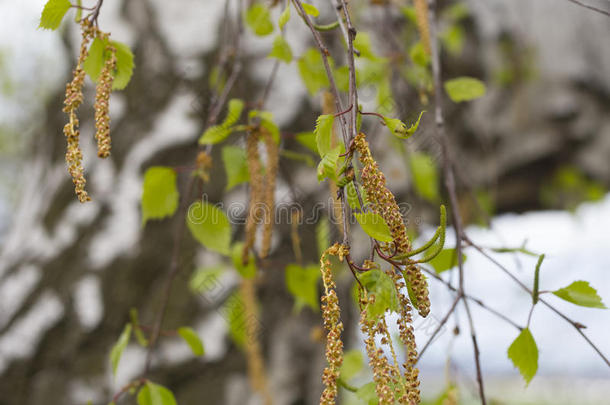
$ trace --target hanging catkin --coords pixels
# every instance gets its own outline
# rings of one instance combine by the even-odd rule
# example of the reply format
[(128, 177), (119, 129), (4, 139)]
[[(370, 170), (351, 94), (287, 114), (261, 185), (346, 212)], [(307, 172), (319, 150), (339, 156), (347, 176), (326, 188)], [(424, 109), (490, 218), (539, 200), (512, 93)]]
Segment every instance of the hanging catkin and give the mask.
[(279, 149), (277, 144), (267, 130), (262, 129), (262, 137), (266, 148), (267, 162), (265, 174), (263, 198), (262, 204), (264, 209), (264, 213), (263, 232), (260, 258), (267, 258), (270, 249), (272, 237), (273, 227), (275, 220), (274, 216), (275, 198), (275, 189), (279, 160)]
[(257, 224), (260, 218), (260, 213), (258, 204), (261, 200), (262, 196), (263, 179), (261, 174), (262, 168), (258, 149), (259, 131), (252, 131), (247, 134), (246, 143), (246, 155), (250, 179), (250, 192), (248, 213), (245, 228), (245, 240), (242, 253), (242, 260), (244, 264), (248, 263), (250, 251), (254, 245), (255, 241)]
[[(370, 208), (384, 219), (390, 228), (393, 239), (393, 245), (384, 245), (383, 249), (388, 253), (395, 254), (405, 253), (411, 251), (411, 246), (407, 236), (406, 227), (394, 196), (386, 186), (386, 180), (384, 174), (380, 171), (377, 163), (372, 157), (368, 143), (364, 134), (360, 132), (355, 139), (355, 146), (359, 153), (359, 159), (363, 166), (361, 173), (361, 181), (367, 195), (367, 201), (370, 205)], [(409, 286), (417, 298), (417, 308), (421, 316), (428, 316), (430, 306), (427, 282), (421, 271), (406, 259), (405, 264), (404, 275)]]
[[(95, 138), (97, 142), (97, 155), (101, 158), (109, 157), (111, 148), (110, 127), (109, 101), (114, 79), (113, 73), (116, 66), (116, 49), (109, 43), (105, 50), (106, 53), (110, 55), (106, 60), (100, 75), (98, 83), (96, 87), (96, 93), (94, 109), (95, 111), (95, 123), (96, 131)], [(98, 37), (107, 43), (107, 34), (103, 34)]]

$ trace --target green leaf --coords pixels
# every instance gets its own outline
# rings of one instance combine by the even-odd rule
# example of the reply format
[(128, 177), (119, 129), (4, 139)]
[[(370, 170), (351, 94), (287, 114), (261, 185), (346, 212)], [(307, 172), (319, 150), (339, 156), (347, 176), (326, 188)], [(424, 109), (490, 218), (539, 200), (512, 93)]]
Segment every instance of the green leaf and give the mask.
[(337, 87), (340, 91), (345, 92), (349, 92), (349, 78), (350, 74), (348, 66), (341, 66), (336, 68), (333, 73)]
[(227, 191), (238, 185), (249, 181), (250, 178), (246, 158), (246, 153), (244, 149), (236, 146), (224, 146), (222, 149), (222, 158), (224, 165), (227, 178), (227, 185), (225, 189)]
[(222, 275), (226, 270), (224, 265), (216, 265), (214, 266), (197, 268), (190, 277), (189, 284), (189, 289), (196, 294), (203, 294), (216, 288), (220, 285), (219, 280)]
[(79, 23), (82, 18), (82, 9), (79, 7), (82, 7), (82, 0), (77, 0), (76, 3), (76, 7), (77, 5), (74, 21), (77, 23)]
[(145, 174), (143, 183), (142, 202), (142, 223), (144, 226), (149, 219), (161, 219), (173, 215), (178, 207), (179, 194), (177, 189), (176, 180), (177, 176), (175, 171), (172, 168), (157, 166), (148, 169)]
[(281, 14), (279, 18), (278, 24), (281, 31), (282, 30), (283, 30), (285, 26), (290, 19), (290, 4), (289, 2)]
[(606, 309), (606, 308), (596, 290), (586, 281), (579, 280), (572, 283), (569, 286), (553, 291), (553, 294), (567, 301), (580, 306), (595, 308)]
[(175, 398), (172, 392), (166, 388), (160, 385), (147, 381), (145, 385), (141, 388), (138, 394), (137, 399), (138, 405), (177, 405)]
[(222, 126), (218, 125), (219, 126), (212, 126), (207, 129), (202, 135), (199, 139), (199, 144), (201, 145), (216, 144), (224, 140), (233, 132), (233, 128), (226, 128)]
[(122, 90), (126, 88), (131, 79), (135, 65), (133, 54), (128, 46), (120, 42), (114, 41), (110, 41), (110, 43), (116, 50), (116, 66), (114, 74), (113, 90)]
[(233, 126), (241, 117), (244, 107), (244, 102), (240, 99), (232, 99), (228, 101), (227, 114), (224, 120), (221, 124), (222, 128), (227, 128)]
[(295, 138), (297, 142), (304, 146), (308, 149), (317, 154), (318, 150), (316, 141), (316, 137), (314, 133), (312, 132), (303, 132), (296, 134)]
[(105, 51), (107, 43), (98, 37), (96, 37), (92, 42), (88, 51), (88, 55), (83, 64), (83, 69), (89, 76), (93, 82), (97, 82), (102, 70), (107, 56)]
[(394, 241), (389, 227), (383, 217), (377, 213), (371, 212), (367, 212), (365, 213), (356, 213), (355, 215), (356, 219), (366, 233), (373, 238), (379, 241), (384, 242), (389, 242)]
[(268, 56), (271, 58), (275, 58), (280, 60), (286, 63), (291, 63), (293, 56), (292, 51), (290, 45), (286, 41), (283, 36), (277, 35), (274, 40), (271, 52)]
[(204, 347), (202, 341), (194, 330), (188, 327), (180, 327), (177, 332), (189, 346), (191, 350), (195, 356), (202, 356), (204, 353)]
[(358, 349), (354, 349), (344, 353), (343, 362), (340, 369), (340, 377), (343, 381), (348, 382), (362, 370), (364, 365), (363, 356), (362, 352)]
[(40, 21), (39, 28), (55, 30), (59, 27), (65, 15), (70, 8), (71, 4), (69, 0), (49, 0), (44, 7), (42, 12)]
[(288, 291), (292, 294), (295, 299), (295, 309), (298, 313), (304, 306), (308, 306), (315, 311), (319, 311), (319, 306), (318, 281), (321, 276), (319, 266), (314, 265), (303, 267), (296, 264), (288, 264), (285, 270), (285, 280)]
[(451, 80), (447, 80), (444, 85), (446, 91), (452, 101), (456, 102), (468, 101), (476, 99), (485, 95), (486, 91), (485, 84), (480, 80), (470, 77), (459, 77)]
[(195, 202), (189, 208), (186, 218), (187, 225), (193, 237), (208, 249), (226, 255), (230, 253), (231, 230), (230, 222), (224, 212), (217, 207), (207, 202)]
[(148, 347), (148, 341), (144, 335), (139, 325), (138, 312), (136, 308), (130, 308), (130, 318), (133, 331), (137, 341), (143, 347)]
[(539, 298), (539, 278), (540, 268), (545, 256), (544, 254), (543, 254), (539, 256), (535, 269), (534, 284), (532, 297), (534, 306), (538, 302)]
[(272, 33), (274, 28), (272, 23), (269, 9), (261, 3), (255, 3), (247, 10), (246, 17), (246, 23), (249, 27), (256, 35), (260, 36), (264, 36), (268, 35)]
[(298, 61), (297, 64), (301, 78), (311, 96), (313, 96), (321, 89), (329, 86), (329, 82), (323, 62), (322, 58), (318, 50), (314, 48), (309, 48), (301, 57)]
[(529, 328), (524, 328), (508, 349), (508, 356), (512, 361), (515, 367), (517, 367), (528, 385), (536, 373), (538, 368), (538, 348)]
[(323, 156), (322, 159), (318, 165), (317, 172), (318, 181), (322, 181), (327, 178), (332, 180), (337, 181), (337, 165), (342, 148), (340, 147), (343, 145), (338, 145)]
[(421, 67), (426, 68), (430, 62), (430, 58), (423, 45), (419, 40), (411, 47), (409, 51), (409, 55), (412, 61), (417, 65)]
[(318, 251), (318, 257), (321, 257), (324, 252), (329, 246), (330, 234), (330, 230), (329, 221), (324, 217), (322, 217), (316, 226), (315, 232), (316, 240), (316, 244)]
[(392, 118), (384, 117), (384, 122), (392, 134), (401, 137), (402, 134), (405, 134), (408, 128), (407, 127), (401, 120)]
[(395, 286), (392, 280), (385, 272), (378, 268), (374, 268), (358, 276), (361, 282), (368, 292), (370, 294), (375, 295), (375, 303), (367, 305), (367, 317), (370, 319), (377, 319), (387, 311), (397, 312), (400, 308), (399, 302)]
[(242, 348), (245, 346), (246, 338), (246, 325), (245, 308), (241, 294), (236, 290), (225, 302), (223, 306), (222, 312), (229, 325), (229, 334), (234, 343), (238, 346)]
[(379, 402), (376, 392), (376, 386), (375, 382), (370, 382), (357, 389), (356, 396), (361, 400), (367, 405), (377, 405)]
[(362, 208), (359, 201), (356, 188), (353, 181), (352, 181), (347, 184), (346, 188), (346, 192), (348, 204), (352, 210), (357, 210), (355, 209), (361, 210)]
[(242, 260), (243, 248), (243, 242), (237, 242), (232, 246), (231, 256), (232, 262), (235, 268), (243, 278), (251, 279), (255, 276), (257, 271), (256, 260), (254, 256), (250, 253), (248, 257), (248, 263), (244, 265)]
[(372, 61), (378, 61), (379, 59), (373, 52), (370, 37), (368, 33), (364, 32), (358, 32), (354, 40), (353, 44), (355, 49), (359, 52), (361, 57), (368, 59)]
[[(433, 259), (429, 262), (435, 270), (437, 274), (439, 274), (450, 269), (454, 267), (458, 264), (456, 251), (453, 247), (449, 249), (444, 249)], [(462, 254), (463, 263), (466, 263), (467, 257), (463, 252)]]
[(440, 38), (444, 47), (445, 47), (450, 54), (457, 56), (462, 52), (465, 40), (465, 30), (459, 25), (455, 24), (450, 26), (441, 34)]
[(307, 14), (312, 16), (315, 18), (319, 16), (319, 10), (314, 6), (310, 4), (306, 3), (302, 3), (303, 8)]
[(131, 324), (126, 324), (119, 338), (111, 350), (110, 357), (111, 366), (112, 366), (113, 375), (115, 375), (123, 352), (129, 342), (131, 336), (132, 326)]
[(308, 154), (300, 153), (289, 150), (281, 150), (280, 153), (280, 157), (296, 161), (304, 162), (306, 164), (311, 167), (315, 167), (315, 163), (312, 157)]
[(316, 139), (317, 150), (321, 157), (322, 157), (331, 151), (332, 139), (333, 131), (334, 115), (330, 114), (326, 115), (321, 115), (317, 118), (314, 132)]
[(439, 192), (439, 176), (438, 169), (434, 160), (431, 156), (423, 152), (415, 152), (410, 156), (409, 161), (414, 183), (415, 190), (421, 197), (430, 202), (435, 203), (440, 199)]

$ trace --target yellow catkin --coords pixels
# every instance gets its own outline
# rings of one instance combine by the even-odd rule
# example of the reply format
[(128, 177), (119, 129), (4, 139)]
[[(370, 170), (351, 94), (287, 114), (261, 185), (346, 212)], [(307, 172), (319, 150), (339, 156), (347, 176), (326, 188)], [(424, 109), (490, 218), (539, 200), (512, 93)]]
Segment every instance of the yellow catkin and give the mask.
[(413, 321), (411, 313), (411, 308), (408, 297), (403, 293), (406, 287), (402, 278), (394, 272), (391, 276), (394, 282), (400, 303), (400, 312), (397, 320), (397, 324), (399, 328), (399, 336), (400, 340), (405, 347), (405, 362), (403, 363), (404, 375), (407, 387), (407, 399), (409, 404), (413, 403), (417, 404), (420, 402), (419, 379), (419, 371), (416, 366), (418, 357), (413, 327)]
[[(110, 122), (109, 105), (110, 95), (114, 81), (114, 77), (113, 73), (116, 66), (116, 50), (112, 45), (108, 45), (105, 52), (111, 55), (106, 60), (100, 75), (96, 89), (95, 106), (94, 104), (95, 116), (95, 123), (96, 131), (95, 138), (97, 142), (97, 155), (101, 158), (107, 158), (110, 154), (111, 145), (110, 130)], [(98, 37), (106, 42), (108, 34), (100, 34)]]
[[(380, 171), (377, 163), (372, 157), (366, 137), (362, 132), (355, 137), (355, 146), (359, 153), (359, 159), (363, 166), (361, 173), (362, 184), (367, 194), (367, 200), (370, 208), (384, 219), (390, 228), (393, 239), (393, 245), (385, 245), (382, 249), (388, 253), (405, 253), (410, 251), (411, 247), (404, 222), (394, 196), (386, 186), (385, 175)], [(404, 273), (406, 280), (417, 298), (417, 307), (420, 315), (424, 317), (428, 315), (430, 307), (427, 282), (422, 272), (407, 260), (405, 266)]]
[(252, 389), (260, 394), (263, 398), (266, 405), (272, 405), (272, 398), (268, 386), (261, 344), (259, 338), (260, 333), (257, 308), (258, 304), (256, 298), (256, 288), (254, 279), (243, 279), (241, 283), (240, 290), (244, 306), (244, 314), (246, 321), (245, 326), (246, 330), (245, 349), (247, 358), (249, 379)]
[(264, 208), (264, 220), (261, 250), (261, 258), (267, 258), (270, 249), (272, 237), (273, 227), (275, 220), (274, 216), (275, 198), (275, 187), (278, 169), (279, 159), (279, 149), (277, 144), (267, 130), (263, 132), (262, 136), (266, 147), (267, 159), (267, 164), (265, 174), (263, 197), (262, 203)]
[(253, 131), (248, 133), (246, 140), (246, 155), (248, 167), (250, 175), (250, 193), (248, 213), (245, 228), (245, 240), (242, 255), (242, 260), (245, 265), (249, 260), (249, 253), (255, 243), (257, 223), (260, 217), (260, 212), (258, 204), (261, 200), (263, 183), (262, 170), (258, 148), (259, 134), (258, 132)]
[(73, 78), (66, 86), (64, 105), (63, 111), (68, 114), (69, 121), (64, 127), (63, 131), (66, 137), (67, 142), (67, 146), (65, 158), (68, 166), (68, 170), (73, 180), (76, 195), (81, 203), (91, 200), (85, 189), (86, 181), (84, 175), (84, 170), (82, 166), (82, 152), (79, 145), (79, 122), (76, 111), (83, 101), (83, 96), (82, 89), (85, 77), (85, 72), (83, 68), (83, 64), (88, 55), (87, 47), (94, 33), (94, 30), (88, 21), (84, 20), (82, 24), (82, 39), (79, 56), (76, 67), (73, 72)]
[(383, 331), (383, 327), (380, 321), (368, 319), (367, 312), (367, 307), (375, 301), (374, 295), (368, 296), (365, 291), (365, 295), (361, 302), (363, 305), (360, 318), (360, 327), (362, 332), (366, 337), (364, 341), (367, 354), (369, 361), (369, 365), (373, 372), (373, 381), (375, 382), (376, 390), (380, 405), (394, 405), (396, 401), (393, 388), (392, 383), (395, 378), (395, 372), (393, 368), (389, 363), (381, 348), (378, 348), (375, 341), (375, 337), (378, 333)]
[(197, 156), (196, 161), (196, 174), (202, 181), (206, 183), (210, 180), (210, 176), (209, 172), (212, 167), (213, 163), (212, 157), (208, 153), (204, 151), (200, 151)]
[(430, 55), (430, 41), (429, 24), (428, 9), (427, 0), (414, 0), (414, 5), (416, 16), (417, 22), (417, 26), (420, 36), (422, 43), (427, 54)]
[(324, 370), (322, 378), (325, 388), (321, 395), (320, 402), (321, 405), (334, 405), (337, 395), (337, 381), (340, 375), (340, 368), (343, 361), (343, 343), (341, 339), (341, 334), (343, 330), (343, 325), (340, 319), (340, 309), (336, 292), (336, 285), (333, 279), (330, 256), (338, 256), (340, 261), (350, 252), (346, 246), (336, 243), (325, 251), (322, 255), (320, 261), (320, 267), (324, 288), (324, 295), (321, 297), (324, 326), (327, 331), (325, 352), (328, 365)]

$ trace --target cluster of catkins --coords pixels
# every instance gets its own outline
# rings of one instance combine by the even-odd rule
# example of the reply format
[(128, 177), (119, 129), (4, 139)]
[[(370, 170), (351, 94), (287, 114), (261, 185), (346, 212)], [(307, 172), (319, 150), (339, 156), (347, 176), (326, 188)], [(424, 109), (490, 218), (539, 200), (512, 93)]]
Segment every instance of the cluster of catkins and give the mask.
[[(377, 163), (372, 157), (366, 137), (363, 133), (359, 133), (354, 141), (355, 146), (359, 153), (359, 159), (363, 166), (361, 173), (361, 182), (366, 192), (368, 207), (383, 218), (389, 226), (393, 238), (393, 242), (382, 247), (385, 252), (391, 255), (399, 255), (403, 253), (408, 253), (411, 249), (404, 222), (394, 196), (386, 186), (386, 180)], [(414, 302), (420, 315), (426, 318), (430, 309), (430, 305), (427, 282), (421, 270), (407, 258), (401, 260), (404, 267), (404, 276), (408, 286), (413, 293)]]
[[(260, 257), (266, 258), (270, 249), (274, 221), (275, 189), (279, 158), (279, 148), (269, 132), (264, 127), (257, 127), (248, 133), (246, 141), (246, 154), (250, 178), (250, 200), (245, 232), (245, 242), (243, 247), (242, 260), (247, 263), (250, 251), (255, 243), (257, 226), (263, 222), (263, 232)], [(259, 152), (259, 143), (262, 140), (266, 148), (266, 164), (264, 174)]]
[(91, 200), (85, 189), (86, 181), (84, 177), (84, 170), (82, 164), (82, 152), (79, 145), (79, 122), (76, 112), (84, 100), (82, 90), (85, 78), (84, 63), (87, 58), (89, 42), (94, 38), (98, 38), (108, 45), (104, 53), (109, 55), (105, 60), (96, 89), (95, 106), (95, 123), (96, 131), (95, 138), (97, 142), (98, 156), (104, 158), (109, 157), (111, 145), (109, 131), (110, 126), (109, 107), (109, 101), (114, 79), (114, 72), (116, 65), (116, 50), (107, 39), (109, 35), (100, 31), (85, 18), (81, 24), (82, 32), (82, 40), (77, 65), (73, 72), (73, 78), (66, 86), (65, 98), (63, 111), (68, 114), (69, 121), (64, 127), (63, 131), (67, 139), (66, 162), (75, 187), (75, 192), (80, 202), (85, 202)]

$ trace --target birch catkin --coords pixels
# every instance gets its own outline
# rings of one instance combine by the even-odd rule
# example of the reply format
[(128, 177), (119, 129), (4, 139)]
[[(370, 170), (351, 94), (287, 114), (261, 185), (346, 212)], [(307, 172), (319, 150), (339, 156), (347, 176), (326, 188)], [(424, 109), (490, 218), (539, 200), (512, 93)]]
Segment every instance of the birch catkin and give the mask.
[[(110, 154), (111, 145), (110, 132), (110, 124), (109, 103), (110, 95), (114, 81), (114, 77), (113, 73), (116, 66), (116, 50), (110, 43), (104, 50), (111, 55), (106, 60), (96, 87), (96, 95), (94, 108), (95, 112), (95, 123), (96, 131), (95, 138), (97, 142), (97, 155), (101, 158), (107, 158)], [(107, 41), (107, 34), (102, 34), (100, 38)]]

